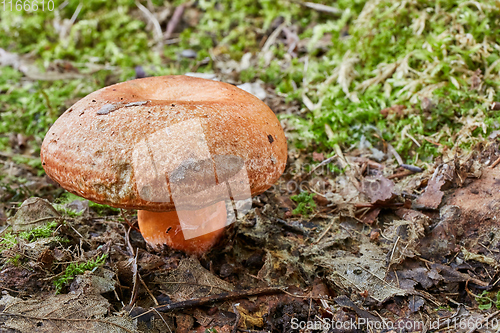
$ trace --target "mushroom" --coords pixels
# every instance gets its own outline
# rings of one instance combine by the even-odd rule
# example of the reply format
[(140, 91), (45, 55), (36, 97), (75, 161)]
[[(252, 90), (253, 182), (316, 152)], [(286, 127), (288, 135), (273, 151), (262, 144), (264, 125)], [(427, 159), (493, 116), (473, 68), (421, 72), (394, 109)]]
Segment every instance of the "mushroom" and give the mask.
[(147, 243), (157, 249), (164, 244), (190, 254), (200, 255), (210, 249), (222, 235), (224, 228), (250, 209), (252, 196), (262, 193), (276, 182), (284, 170), (287, 156), (287, 145), (283, 129), (273, 112), (258, 98), (230, 84), (186, 76), (165, 76), (139, 79), (116, 84), (91, 93), (64, 112), (49, 130), (44, 139), (41, 150), (42, 164), (48, 176), (70, 192), (98, 203), (126, 209), (137, 209), (139, 229)]

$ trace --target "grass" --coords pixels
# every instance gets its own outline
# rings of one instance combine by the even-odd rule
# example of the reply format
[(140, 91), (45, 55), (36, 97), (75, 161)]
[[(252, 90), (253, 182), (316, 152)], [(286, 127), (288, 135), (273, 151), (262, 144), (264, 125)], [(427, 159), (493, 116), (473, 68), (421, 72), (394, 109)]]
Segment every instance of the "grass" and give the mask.
[(56, 293), (60, 293), (65, 286), (70, 282), (78, 275), (82, 274), (86, 271), (92, 271), (101, 266), (105, 261), (107, 257), (107, 254), (103, 254), (95, 259), (92, 259), (84, 263), (70, 263), (66, 268), (63, 274), (54, 280), (53, 283), (56, 289)]
[[(154, 33), (133, 0), (121, 0), (111, 3), (93, 0), (80, 3), (72, 2), (52, 12), (0, 12), (0, 47), (23, 55), (30, 53), (38, 69), (44, 70), (49, 66), (65, 66), (85, 77), (68, 80), (42, 81), (25, 80), (20, 72), (11, 67), (0, 67), (0, 149), (9, 150), (8, 133), (15, 132), (33, 136), (36, 152), (50, 124), (77, 99), (107, 84), (134, 78), (134, 66), (142, 66), (148, 75), (182, 74), (188, 71), (220, 72), (232, 61), (237, 63), (247, 54), (251, 54), (252, 66), (244, 69), (235, 66), (232, 77), (242, 82), (260, 79), (276, 89), (276, 93), (285, 101), (299, 104), (299, 111), (279, 115), (287, 128), (291, 149), (331, 151), (336, 143), (346, 150), (365, 145), (382, 148), (384, 142), (391, 143), (407, 162), (417, 164), (431, 162), (435, 156), (471, 147), (500, 126), (500, 115), (488, 109), (492, 101), (500, 100), (499, 81), (500, 59), (495, 37), (500, 33), (500, 10), (495, 1), (465, 2), (454, 0), (429, 1), (339, 0), (333, 4), (341, 14), (331, 15), (310, 9), (293, 1), (241, 0), (200, 1), (186, 9), (184, 27), (175, 43), (158, 48)], [(264, 47), (265, 43), (279, 26), (295, 30), (303, 44), (291, 54), (281, 34), (276, 42)], [(57, 24), (69, 19), (79, 10), (78, 16), (66, 34), (56, 29)], [(188, 48), (197, 52), (194, 59), (183, 58), (179, 54)], [(153, 1), (153, 11), (161, 10), (163, 1)], [(398, 105), (402, 112), (380, 111)]]
[(5, 233), (0, 239), (0, 252), (5, 250), (10, 249), (19, 243), (17, 238), (23, 239), (29, 243), (34, 242), (42, 238), (52, 237), (59, 223), (52, 221), (43, 226), (37, 227), (30, 230), (20, 232), (19, 234), (15, 234), (11, 232)]

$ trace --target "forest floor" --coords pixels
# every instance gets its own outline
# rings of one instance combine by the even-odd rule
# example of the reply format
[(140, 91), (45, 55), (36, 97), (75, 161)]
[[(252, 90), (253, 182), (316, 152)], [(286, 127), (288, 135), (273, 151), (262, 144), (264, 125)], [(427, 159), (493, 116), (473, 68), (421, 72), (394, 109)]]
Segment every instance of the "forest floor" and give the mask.
[[(498, 332), (500, 316), (500, 55), (496, 37), (500, 32), (500, 7), (498, 1), (341, 1), (326, 5), (312, 2), (243, 0), (211, 2), (116, 1), (112, 4), (96, 1), (54, 3), (53, 10), (0, 11), (0, 188), (0, 332)], [(154, 75), (189, 73), (235, 84), (260, 97), (279, 116), (290, 148), (286, 170), (274, 187), (254, 198), (251, 211), (228, 228), (223, 242), (202, 257), (192, 257), (166, 248), (159, 252), (149, 248), (138, 231), (136, 211), (125, 211), (88, 201), (68, 193), (44, 174), (39, 155), (41, 142), (50, 125), (77, 100), (95, 90), (120, 81)]]

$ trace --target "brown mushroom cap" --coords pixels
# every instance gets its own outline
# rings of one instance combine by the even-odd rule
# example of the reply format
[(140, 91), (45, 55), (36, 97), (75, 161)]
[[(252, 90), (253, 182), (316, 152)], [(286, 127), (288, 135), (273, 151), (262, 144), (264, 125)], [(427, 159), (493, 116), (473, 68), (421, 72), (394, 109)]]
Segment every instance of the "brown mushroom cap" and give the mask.
[(221, 183), (233, 178), (243, 170), (252, 195), (261, 193), (270, 187), (284, 171), (287, 155), (286, 139), (280, 124), (273, 112), (258, 98), (232, 85), (216, 81), (184, 76), (165, 76), (133, 80), (106, 87), (90, 94), (69, 108), (52, 126), (44, 139), (41, 150), (41, 160), (46, 173), (68, 191), (96, 202), (122, 208), (156, 211), (167, 211), (175, 209), (172, 197), (172, 191), (180, 193), (194, 201), (213, 197), (215, 202), (218, 191), (228, 190)]

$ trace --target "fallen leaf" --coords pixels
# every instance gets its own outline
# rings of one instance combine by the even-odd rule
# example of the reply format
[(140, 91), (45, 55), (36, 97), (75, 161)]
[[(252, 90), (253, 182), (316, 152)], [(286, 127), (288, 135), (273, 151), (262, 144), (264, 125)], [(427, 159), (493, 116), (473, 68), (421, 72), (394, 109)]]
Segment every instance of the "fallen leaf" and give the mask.
[(87, 294), (81, 292), (74, 294), (59, 294), (46, 297), (38, 296), (25, 300), (8, 295), (4, 295), (0, 300), (0, 308), (5, 308), (0, 314), (0, 330), (9, 329), (25, 332), (39, 332), (43, 333), (62, 332), (68, 333), (79, 332), (136, 332), (136, 327), (131, 318), (123, 316), (112, 315), (109, 311), (111, 306), (107, 299), (98, 294)]
[(159, 285), (162, 292), (170, 297), (173, 302), (178, 302), (195, 298), (199, 298), (231, 291), (235, 288), (229, 283), (219, 278), (203, 267), (196, 258), (183, 258), (180, 262), (177, 268), (164, 275), (159, 274), (155, 279), (155, 283)]
[(352, 288), (359, 291), (363, 291), (367, 290), (370, 296), (376, 300), (382, 302), (391, 297), (398, 295), (402, 296), (407, 294), (406, 291), (385, 280), (386, 270), (386, 255), (378, 246), (368, 242), (360, 245), (359, 255), (355, 256), (344, 251), (340, 251), (334, 257), (328, 256), (316, 257), (317, 265), (325, 268), (329, 273), (326, 278), (343, 289), (348, 290)]
[(362, 182), (362, 189), (363, 193), (367, 195), (370, 199), (373, 204), (377, 201), (384, 201), (392, 198), (393, 194), (394, 186), (394, 182), (381, 175), (375, 176), (369, 176), (364, 178)]
[(32, 197), (24, 201), (14, 216), (8, 220), (9, 224), (11, 225), (14, 232), (29, 230), (39, 226), (45, 225), (49, 222), (61, 219), (60, 215), (48, 201), (44, 199), (36, 197)]

